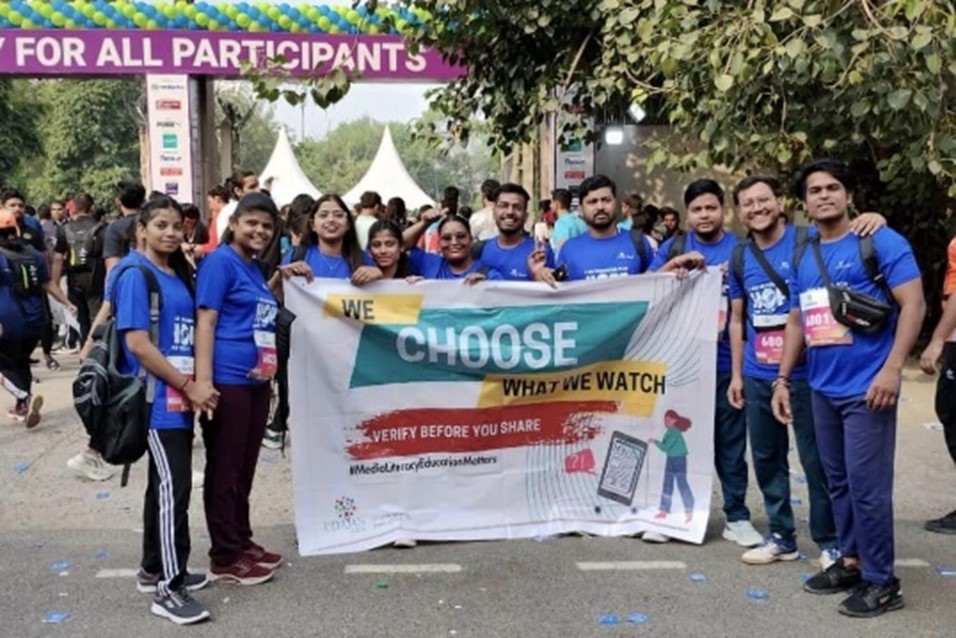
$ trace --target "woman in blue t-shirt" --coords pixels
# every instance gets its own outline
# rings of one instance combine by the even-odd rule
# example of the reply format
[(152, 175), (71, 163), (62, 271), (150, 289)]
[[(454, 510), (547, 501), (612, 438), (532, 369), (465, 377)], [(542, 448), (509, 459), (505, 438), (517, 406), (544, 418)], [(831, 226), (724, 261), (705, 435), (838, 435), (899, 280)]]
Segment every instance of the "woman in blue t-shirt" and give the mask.
[[(188, 593), (205, 585), (207, 576), (187, 574), (190, 542), (188, 516), (191, 488), (194, 409), (211, 410), (217, 405), (219, 394), (210, 383), (193, 381), (195, 319), (192, 271), (181, 248), (183, 240), (183, 215), (180, 206), (169, 197), (158, 197), (146, 204), (138, 216), (137, 233), (144, 247), (135, 260), (126, 260), (117, 267), (110, 299), (123, 347), (122, 372), (137, 375), (142, 368), (156, 380), (148, 433), (149, 471), (144, 506), (144, 533), (143, 554), (137, 589), (155, 593), (150, 611), (179, 624), (198, 622), (209, 617), (209, 612)], [(162, 300), (155, 340), (151, 339), (150, 279), (158, 285)]]
[(220, 246), (200, 262), (197, 279), (196, 380), (213, 383), (221, 396), (215, 411), (202, 422), (207, 457), (204, 487), (204, 504), (211, 544), (209, 573), (212, 580), (225, 579), (245, 585), (254, 585), (270, 580), (283, 558), (253, 542), (249, 516), (249, 499), (269, 411), (272, 379), (277, 370), (275, 322), (278, 311), (277, 301), (263, 274), (256, 256), (271, 242), (277, 221), (277, 210), (271, 198), (261, 193), (251, 193), (242, 197), (232, 215)]
[[(369, 256), (376, 266), (381, 271), (383, 279), (403, 279), (412, 275), (411, 262), (407, 254), (402, 250), (403, 238), (403, 232), (397, 224), (389, 220), (379, 220), (370, 227), (368, 249)], [(360, 272), (353, 279), (359, 278)]]
[(326, 194), (317, 199), (309, 231), (303, 235), (299, 245), (284, 256), (281, 269), (283, 276), (304, 276), (309, 281), (316, 278), (349, 279), (355, 271), (363, 266), (363, 256), (359, 244), (354, 220), (347, 207), (337, 194)]
[(440, 255), (434, 255), (414, 247), (409, 253), (409, 257), (413, 276), (423, 279), (435, 279), (439, 280), (462, 279), (469, 285), (485, 280), (501, 280), (502, 276), (495, 270), (484, 266), (478, 261), (474, 259), (472, 250), (474, 243), (468, 222), (460, 216), (450, 215), (440, 221), (438, 228)]

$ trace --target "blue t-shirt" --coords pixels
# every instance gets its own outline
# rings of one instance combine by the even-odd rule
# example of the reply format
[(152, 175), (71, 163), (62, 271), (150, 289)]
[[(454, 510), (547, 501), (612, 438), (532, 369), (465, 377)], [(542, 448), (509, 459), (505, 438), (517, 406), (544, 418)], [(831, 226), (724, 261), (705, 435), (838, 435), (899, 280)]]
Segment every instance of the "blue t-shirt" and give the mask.
[(556, 256), (559, 256), (564, 244), (569, 240), (573, 238), (588, 233), (587, 225), (578, 212), (570, 212), (556, 220), (550, 240), (551, 246)]
[(20, 217), (19, 222), (21, 233), (21, 239), (41, 253), (46, 250), (45, 237), (42, 224), (40, 221), (29, 215), (24, 214)]
[(213, 358), (213, 378), (215, 383), (231, 385), (255, 385), (266, 381), (250, 377), (250, 373), (256, 368), (271, 336), (271, 347), (274, 355), (275, 318), (278, 312), (278, 305), (256, 261), (246, 262), (230, 245), (223, 245), (200, 262), (197, 278), (196, 308), (218, 311)]
[[(830, 398), (850, 398), (864, 395), (887, 359), (894, 342), (896, 322), (895, 316), (881, 332), (869, 335), (851, 331), (847, 335), (853, 342), (849, 344), (827, 345), (812, 345), (808, 348), (809, 382), (812, 389)], [(860, 238), (850, 233), (836, 241), (820, 244), (822, 258), (833, 283), (847, 285), (853, 290), (888, 302), (887, 296), (868, 276), (860, 254)], [(906, 239), (891, 229), (883, 227), (873, 235), (873, 245), (882, 273), (891, 289), (920, 278), (921, 274), (910, 246)], [(799, 264), (798, 272), (793, 273), (789, 282), (792, 307), (801, 307), (801, 319), (806, 317), (811, 296), (825, 293), (824, 284), (815, 260), (812, 246), (807, 248)], [(801, 305), (802, 293), (806, 303)]]
[[(313, 245), (308, 247), (303, 259), (309, 266), (315, 278), (338, 279), (348, 279), (352, 276), (348, 261), (341, 256), (330, 256), (322, 254), (317, 246)], [(282, 261), (282, 265), (291, 264), (295, 248), (286, 252)]]
[(416, 248), (409, 251), (408, 255), (411, 267), (412, 274), (428, 279), (440, 280), (457, 279), (462, 279), (471, 274), (483, 270), (487, 280), (503, 280), (502, 275), (496, 270), (484, 264), (484, 262), (475, 260), (467, 270), (461, 273), (455, 273), (448, 262), (439, 255), (432, 254)]
[[(4, 328), (0, 339), (12, 341), (35, 337), (39, 335), (44, 324), (45, 309), (44, 304), (45, 291), (41, 290), (28, 296), (21, 296), (13, 288), (14, 277), (20, 276), (14, 272), (10, 262), (4, 254), (0, 251), (0, 324)], [(37, 271), (29, 276), (39, 284), (46, 284), (50, 279), (44, 255), (26, 245), (21, 249), (23, 254), (30, 255)]]
[[(177, 277), (164, 272), (145, 257), (135, 261), (151, 269), (156, 276), (162, 295), (162, 304), (159, 320), (159, 350), (174, 367), (190, 378), (194, 378), (194, 356), (195, 309), (193, 297), (186, 285)], [(150, 300), (146, 277), (135, 264), (121, 272), (118, 265), (112, 272), (120, 273), (113, 283), (115, 294), (112, 300), (117, 329), (120, 333), (124, 357), (120, 371), (129, 374), (137, 374), (140, 370), (140, 363), (127, 346), (124, 332), (138, 330), (150, 331)], [(192, 407), (182, 394), (157, 377), (150, 424), (151, 429), (191, 429), (193, 425)]]
[[(743, 282), (739, 282), (732, 272), (728, 279), (730, 300), (744, 300), (746, 311), (746, 340), (744, 354), (743, 374), (748, 377), (765, 380), (774, 380), (778, 375), (785, 328), (791, 306), (790, 298), (780, 291), (757, 261), (753, 251), (759, 249), (754, 243), (743, 249)], [(785, 282), (790, 278), (797, 245), (796, 228), (788, 224), (780, 241), (762, 251), (768, 262)], [(791, 373), (792, 379), (805, 380), (807, 375), (807, 365), (802, 362)], [(808, 236), (813, 236), (817, 233), (815, 227), (810, 227)]]
[[(557, 258), (557, 268), (567, 266), (569, 281), (592, 279), (600, 279), (640, 274), (648, 270), (650, 263), (644, 263), (629, 232), (620, 232), (609, 238), (597, 239), (588, 234), (579, 235), (567, 241)], [(646, 237), (642, 237), (642, 241), (645, 245), (645, 254), (649, 256), (649, 261), (653, 260), (654, 250)]]
[[(480, 262), (484, 265), (497, 271), (504, 280), (515, 281), (531, 281), (531, 275), (527, 264), (529, 256), (535, 249), (535, 240), (531, 237), (525, 236), (521, 244), (510, 248), (505, 248), (500, 245), (498, 237), (484, 242), (481, 253)], [(544, 245), (547, 259), (547, 267), (551, 268), (555, 267), (554, 257), (550, 246)]]
[[(699, 252), (704, 256), (707, 265), (716, 267), (729, 266), (734, 247), (739, 243), (738, 237), (730, 233), (724, 232), (718, 241), (710, 244), (702, 242), (694, 232), (686, 234), (684, 253)], [(717, 372), (730, 372), (732, 367), (729, 338), (728, 319), (730, 315), (729, 295), (726, 272), (722, 292), (717, 353)], [(671, 238), (662, 245), (655, 256), (650, 270), (655, 272), (661, 269), (668, 261), (667, 255), (675, 238)]]
[(104, 300), (112, 302), (112, 292), (115, 284), (117, 273), (124, 267), (130, 264), (134, 264), (146, 258), (143, 255), (135, 250), (131, 250), (125, 257), (121, 258), (107, 276), (105, 281), (104, 294)]

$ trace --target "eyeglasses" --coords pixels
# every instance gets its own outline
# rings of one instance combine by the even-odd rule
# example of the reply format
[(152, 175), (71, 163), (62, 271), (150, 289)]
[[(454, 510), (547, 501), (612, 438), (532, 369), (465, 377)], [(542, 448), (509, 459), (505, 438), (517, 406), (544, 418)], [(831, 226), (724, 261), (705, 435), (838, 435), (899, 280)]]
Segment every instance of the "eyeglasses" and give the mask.
[(775, 197), (764, 196), (753, 199), (742, 200), (739, 205), (743, 208), (747, 208), (751, 207), (755, 205), (763, 207), (769, 205), (775, 201)]
[(339, 210), (335, 210), (333, 211), (321, 211), (317, 212), (315, 216), (317, 219), (324, 220), (331, 218), (333, 219), (340, 220), (346, 219), (349, 215), (345, 211)]

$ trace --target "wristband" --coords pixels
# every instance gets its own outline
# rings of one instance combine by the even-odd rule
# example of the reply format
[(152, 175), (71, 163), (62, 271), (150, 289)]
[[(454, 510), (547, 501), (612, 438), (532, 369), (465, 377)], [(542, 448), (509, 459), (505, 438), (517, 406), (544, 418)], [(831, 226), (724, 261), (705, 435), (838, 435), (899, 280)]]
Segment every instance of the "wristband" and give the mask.
[(184, 382), (179, 389), (179, 392), (183, 392), (190, 382), (190, 378), (186, 378)]
[(783, 387), (789, 389), (791, 384), (789, 377), (778, 376), (771, 385), (771, 389), (775, 390), (779, 387)]

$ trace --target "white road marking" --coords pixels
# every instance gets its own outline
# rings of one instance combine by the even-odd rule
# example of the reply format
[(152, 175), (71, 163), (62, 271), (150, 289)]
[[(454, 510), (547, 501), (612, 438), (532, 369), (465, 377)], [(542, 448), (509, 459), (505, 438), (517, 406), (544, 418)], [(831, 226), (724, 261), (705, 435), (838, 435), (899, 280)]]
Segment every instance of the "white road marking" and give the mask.
[(577, 562), (576, 565), (579, 570), (584, 571), (623, 571), (646, 570), (678, 570), (687, 569), (687, 564), (680, 561), (619, 561), (617, 562)]
[(928, 567), (931, 565), (926, 561), (921, 559), (909, 558), (899, 559), (895, 560), (895, 567)]
[(346, 565), (344, 571), (345, 574), (377, 574), (418, 573), (457, 573), (462, 571), (462, 566), (458, 564), (446, 563), (444, 564), (368, 564)]
[[(108, 578), (135, 578), (139, 570), (137, 569), (131, 569), (118, 568), (114, 569), (102, 569), (97, 572), (94, 577), (99, 579)], [(203, 568), (188, 567), (188, 571), (191, 573), (203, 573), (207, 570)]]

